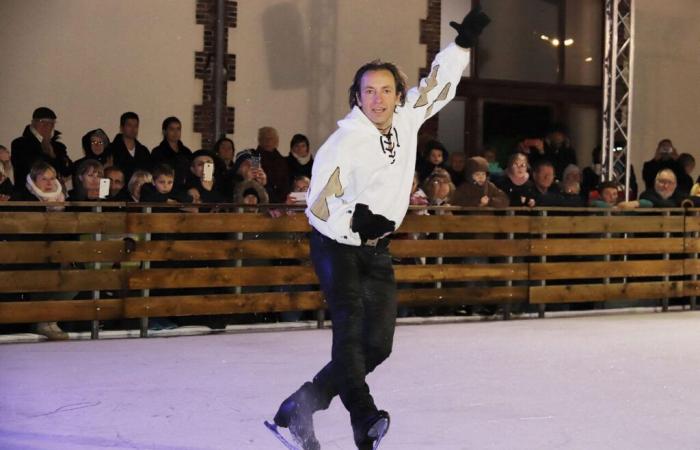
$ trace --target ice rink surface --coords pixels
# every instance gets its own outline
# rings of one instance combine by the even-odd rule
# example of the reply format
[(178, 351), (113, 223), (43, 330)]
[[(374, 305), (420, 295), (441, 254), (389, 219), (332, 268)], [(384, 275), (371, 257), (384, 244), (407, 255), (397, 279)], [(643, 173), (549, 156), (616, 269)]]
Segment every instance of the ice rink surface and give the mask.
[[(391, 412), (393, 422), (381, 450), (454, 449), (700, 449), (700, 312), (687, 312), (623, 314), (397, 327), (393, 356), (367, 378), (378, 406)], [(283, 449), (261, 423), (272, 417), (280, 401), (316, 372), (329, 359), (331, 331), (308, 330), (167, 338), (56, 342), (0, 345), (0, 449), (147, 449), (168, 450), (201, 449)], [(337, 398), (328, 410), (315, 414), (316, 431), (323, 449), (353, 449), (349, 417)]]

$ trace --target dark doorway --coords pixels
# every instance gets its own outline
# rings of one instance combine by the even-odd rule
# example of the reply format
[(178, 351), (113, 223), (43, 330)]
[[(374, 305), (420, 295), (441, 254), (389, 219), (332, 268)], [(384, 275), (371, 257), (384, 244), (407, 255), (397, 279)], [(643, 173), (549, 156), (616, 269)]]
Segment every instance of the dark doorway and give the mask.
[(485, 147), (491, 147), (496, 149), (499, 161), (504, 165), (509, 155), (516, 147), (518, 142), (523, 139), (543, 137), (553, 118), (553, 107), (548, 105), (507, 104), (508, 103), (485, 102), (483, 106), (483, 140)]

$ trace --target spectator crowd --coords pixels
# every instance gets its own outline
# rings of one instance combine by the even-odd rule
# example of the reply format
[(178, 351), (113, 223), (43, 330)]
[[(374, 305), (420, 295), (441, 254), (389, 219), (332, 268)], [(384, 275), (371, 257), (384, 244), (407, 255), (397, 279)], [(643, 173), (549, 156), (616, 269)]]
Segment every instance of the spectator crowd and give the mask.
[[(100, 128), (87, 131), (82, 138), (83, 158), (72, 161), (56, 127), (57, 116), (49, 107), (39, 107), (34, 111), (30, 122), (8, 148), (0, 144), (0, 201), (48, 202), (47, 210), (63, 210), (63, 201), (110, 201), (189, 204), (210, 204), (233, 203), (253, 207), (259, 204), (303, 204), (312, 174), (313, 159), (310, 141), (302, 134), (295, 134), (290, 140), (288, 157), (279, 152), (280, 138), (276, 128), (265, 126), (258, 130), (257, 147), (237, 151), (233, 140), (222, 136), (211, 149), (190, 150), (181, 140), (182, 122), (176, 117), (166, 117), (162, 123), (162, 141), (150, 150), (138, 140), (140, 121), (136, 112), (124, 112), (119, 119), (119, 133), (111, 138)], [(437, 140), (423, 140), (419, 148), (410, 203), (417, 206), (511, 207), (579, 207), (618, 208), (700, 206), (700, 177), (693, 182), (694, 156), (678, 152), (670, 139), (662, 139), (642, 170), (643, 191), (639, 194), (635, 171), (631, 166), (629, 192), (615, 182), (602, 182), (601, 148), (593, 149), (591, 166), (583, 168), (578, 166), (576, 153), (564, 126), (554, 126), (544, 137), (522, 140), (510, 153), (504, 166), (498, 161), (496, 149), (487, 147), (479, 156), (467, 157), (462, 150), (449, 150)], [(65, 338), (55, 323), (43, 323), (38, 331), (50, 337)], [(283, 214), (274, 209), (269, 212), (276, 217)]]

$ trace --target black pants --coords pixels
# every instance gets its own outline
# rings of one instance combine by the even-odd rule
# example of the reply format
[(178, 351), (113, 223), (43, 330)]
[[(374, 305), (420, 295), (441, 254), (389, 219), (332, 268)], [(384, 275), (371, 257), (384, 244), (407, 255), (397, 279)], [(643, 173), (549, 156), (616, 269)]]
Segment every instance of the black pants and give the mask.
[(345, 407), (350, 413), (353, 428), (378, 412), (364, 378), (391, 354), (396, 318), (396, 286), (391, 256), (387, 248), (388, 241), (375, 247), (366, 246), (356, 247), (340, 244), (314, 230), (310, 239), (311, 257), (331, 314), (333, 329), (332, 359), (313, 379), (314, 396), (317, 400), (313, 410), (326, 409), (335, 395), (339, 395)]

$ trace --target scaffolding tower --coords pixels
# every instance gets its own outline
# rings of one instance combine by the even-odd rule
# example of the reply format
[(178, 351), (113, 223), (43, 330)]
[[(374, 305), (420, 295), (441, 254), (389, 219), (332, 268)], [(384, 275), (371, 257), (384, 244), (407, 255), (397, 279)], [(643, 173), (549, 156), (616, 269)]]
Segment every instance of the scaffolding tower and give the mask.
[(633, 88), (634, 29), (633, 10), (633, 0), (605, 0), (605, 34), (603, 114), (602, 153), (602, 180), (607, 181), (614, 181), (624, 186), (626, 201), (630, 194), (631, 139)]

